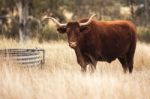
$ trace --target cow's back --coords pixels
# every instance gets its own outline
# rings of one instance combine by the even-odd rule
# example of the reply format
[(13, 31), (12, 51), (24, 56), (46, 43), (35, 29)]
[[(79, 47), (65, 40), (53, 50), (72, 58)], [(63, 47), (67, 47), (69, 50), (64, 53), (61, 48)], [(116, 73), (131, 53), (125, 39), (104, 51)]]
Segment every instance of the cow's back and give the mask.
[(92, 54), (96, 59), (101, 60), (107, 60), (109, 61), (114, 60), (114, 59), (127, 53), (129, 49), (132, 42), (136, 42), (136, 31), (135, 26), (131, 23), (133, 22), (127, 21), (110, 21), (106, 22), (96, 21), (93, 20), (90, 25), (91, 29), (91, 30), (88, 34), (88, 39), (87, 43), (90, 43), (90, 45), (92, 48), (92, 50), (88, 47), (85, 49), (88, 50), (88, 53)]

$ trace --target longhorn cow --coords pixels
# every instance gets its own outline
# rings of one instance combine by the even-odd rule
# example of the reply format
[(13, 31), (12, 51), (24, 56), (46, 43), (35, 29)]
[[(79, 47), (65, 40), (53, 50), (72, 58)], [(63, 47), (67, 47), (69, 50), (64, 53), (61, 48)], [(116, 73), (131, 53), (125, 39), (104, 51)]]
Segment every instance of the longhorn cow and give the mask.
[(52, 17), (47, 17), (43, 19), (50, 19), (56, 23), (57, 27), (57, 31), (62, 34), (66, 33), (67, 35), (69, 46), (75, 50), (76, 55), (78, 64), (81, 66), (81, 71), (86, 71), (87, 65), (91, 65), (91, 69), (93, 72), (96, 68), (96, 65), (98, 61), (105, 61), (109, 63), (110, 63), (116, 59), (118, 59), (120, 62), (123, 68), (124, 72), (129, 71), (129, 73), (132, 73), (134, 60), (134, 55), (136, 47), (137, 36), (136, 29), (135, 25), (130, 21), (125, 20), (107, 21), (99, 21), (91, 19), (96, 15), (94, 14), (88, 19), (83, 19), (79, 21), (68, 22), (68, 23), (63, 24), (59, 22), (54, 18)]

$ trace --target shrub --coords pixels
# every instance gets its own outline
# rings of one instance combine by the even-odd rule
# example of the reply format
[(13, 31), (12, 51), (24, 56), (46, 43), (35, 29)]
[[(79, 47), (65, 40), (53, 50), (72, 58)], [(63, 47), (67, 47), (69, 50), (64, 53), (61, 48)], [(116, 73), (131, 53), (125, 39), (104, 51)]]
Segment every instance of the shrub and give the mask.
[(150, 41), (150, 29), (145, 27), (138, 27), (137, 31), (138, 29), (138, 38), (140, 41), (149, 43)]
[(39, 34), (39, 38), (38, 36), (40, 42), (42, 42), (44, 40), (48, 41), (51, 40), (66, 40), (66, 36), (64, 33), (64, 35), (57, 33), (56, 28), (52, 27), (50, 27), (47, 25), (45, 26), (44, 26), (41, 32), (41, 34)]

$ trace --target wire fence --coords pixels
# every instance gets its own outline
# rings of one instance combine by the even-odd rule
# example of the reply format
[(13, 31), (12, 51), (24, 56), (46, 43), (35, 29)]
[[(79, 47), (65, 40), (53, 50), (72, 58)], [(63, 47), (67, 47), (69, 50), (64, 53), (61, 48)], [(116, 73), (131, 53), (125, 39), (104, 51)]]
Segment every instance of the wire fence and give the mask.
[(37, 49), (0, 49), (0, 55), (1, 59), (6, 60), (4, 61), (9, 62), (10, 60), (14, 62), (12, 63), (16, 63), (18, 64), (26, 67), (41, 66), (42, 69), (42, 66), (45, 62), (45, 50), (43, 49), (39, 49), (35, 48)]

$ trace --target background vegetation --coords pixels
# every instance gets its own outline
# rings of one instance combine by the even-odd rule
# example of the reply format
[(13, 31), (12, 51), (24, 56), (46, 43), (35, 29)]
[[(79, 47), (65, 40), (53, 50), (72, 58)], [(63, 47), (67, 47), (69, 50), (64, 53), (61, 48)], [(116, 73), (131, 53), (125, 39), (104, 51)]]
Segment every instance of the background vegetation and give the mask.
[[(139, 40), (149, 42), (150, 36), (149, 27), (150, 29), (150, 23), (149, 25), (150, 20), (149, 15), (150, 17), (150, 1), (148, 0), (104, 0), (106, 1), (100, 0), (0, 0), (0, 29), (0, 33), (1, 37), (4, 37), (18, 39), (25, 39), (38, 38), (40, 42), (41, 41), (46, 40), (57, 40), (62, 38), (65, 39), (65, 37), (56, 33), (56, 27), (41, 21), (42, 17), (46, 16), (44, 15), (52, 16), (58, 19), (62, 22), (66, 22), (74, 20), (78, 20), (89, 16), (93, 13), (97, 13), (96, 19), (99, 20), (109, 20), (124, 19), (131, 20), (135, 23), (138, 28), (138, 34)], [(14, 17), (12, 18), (4, 18), (1, 16)]]

